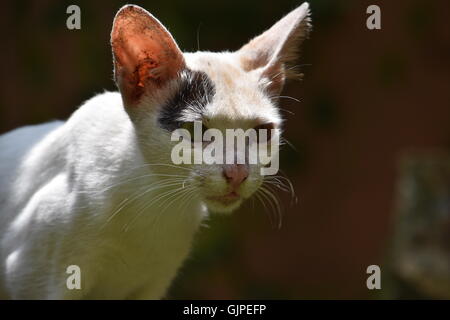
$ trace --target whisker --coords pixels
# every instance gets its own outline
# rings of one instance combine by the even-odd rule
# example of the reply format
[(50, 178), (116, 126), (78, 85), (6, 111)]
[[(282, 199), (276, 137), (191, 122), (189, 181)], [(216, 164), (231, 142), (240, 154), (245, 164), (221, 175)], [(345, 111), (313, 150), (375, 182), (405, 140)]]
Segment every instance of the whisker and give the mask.
[(185, 193), (183, 197), (180, 198), (179, 210), (180, 209), (184, 206), (183, 215), (186, 209), (186, 204), (189, 202), (191, 194), (193, 196), (194, 196), (195, 199), (196, 197), (195, 195), (198, 190), (198, 185), (193, 185), (190, 191)]
[[(274, 176), (265, 176), (268, 177), (264, 180), (268, 182), (274, 180), (278, 182), (282, 185), (286, 187), (289, 191), (287, 192), (290, 192), (292, 198), (296, 198), (296, 196), (294, 188), (290, 179), (282, 175), (278, 175)], [(285, 174), (281, 171), (280, 169), (280, 173), (283, 174)]]
[[(142, 207), (141, 208), (130, 221), (124, 226), (123, 231), (127, 232), (130, 227), (141, 215), (144, 212), (153, 204), (155, 204), (160, 200), (168, 197), (174, 194), (177, 195), (178, 192), (183, 189), (183, 187), (179, 187), (179, 188), (169, 190), (165, 192), (164, 192), (155, 198), (153, 198)], [(179, 183), (177, 183), (173, 185), (179, 185)], [(161, 213), (161, 211), (158, 215), (158, 217)]]
[(193, 195), (195, 199), (195, 194), (198, 189), (199, 184), (201, 183), (192, 183), (192, 184), (182, 190), (181, 191), (181, 192), (176, 194), (175, 198), (159, 213), (155, 220), (155, 224), (157, 225), (160, 218), (163, 214), (164, 211), (168, 208), (176, 201), (180, 201), (178, 209), (180, 206), (184, 206), (184, 208), (181, 213), (182, 217), (184, 214), (187, 208), (187, 203), (191, 200)]
[[(138, 194), (135, 196), (131, 198), (126, 198), (117, 206), (119, 206), (107, 220), (105, 224), (102, 228), (107, 224), (118, 214), (129, 204), (137, 199), (142, 197), (150, 192), (159, 188), (167, 187), (175, 185), (174, 181), (170, 180), (165, 180), (167, 181), (162, 182), (158, 185), (154, 187), (148, 188), (143, 192)], [(154, 185), (155, 184), (151, 184), (150, 186)]]
[(289, 110), (279, 107), (278, 108), (279, 110), (290, 114), (293, 115), (295, 115), (295, 113)]
[(283, 96), (279, 95), (281, 96), (276, 96), (276, 98), (283, 98), (292, 100), (298, 103), (301, 103), (301, 100), (290, 96)]
[(263, 187), (260, 187), (261, 191), (268, 197), (268, 200), (274, 210), (274, 212), (276, 215), (278, 224), (277, 225), (277, 226), (280, 230), (281, 226), (282, 220), (281, 208), (278, 200), (274, 194), (270, 191), (267, 189)]
[(269, 218), (270, 222), (272, 226), (274, 225), (273, 221), (272, 212), (271, 210), (268, 210), (265, 200), (267, 201), (263, 195), (260, 189), (259, 188), (255, 194), (255, 195), (260, 202), (263, 206)]
[(281, 140), (282, 145), (284, 143), (286, 143), (290, 148), (291, 146), (291, 149), (298, 153), (299, 152), (297, 148), (289, 141), (286, 138), (282, 137)]
[[(95, 191), (92, 193), (102, 193), (107, 191), (113, 188), (124, 184), (128, 182), (144, 178), (149, 177), (173, 177), (184, 178), (188, 177), (184, 175), (162, 174), (156, 173), (151, 173), (153, 174), (146, 174), (136, 177), (124, 180), (103, 189), (99, 191)], [(86, 192), (82, 192), (84, 193), (88, 193), (87, 190)], [(93, 192), (88, 192), (91, 193)]]

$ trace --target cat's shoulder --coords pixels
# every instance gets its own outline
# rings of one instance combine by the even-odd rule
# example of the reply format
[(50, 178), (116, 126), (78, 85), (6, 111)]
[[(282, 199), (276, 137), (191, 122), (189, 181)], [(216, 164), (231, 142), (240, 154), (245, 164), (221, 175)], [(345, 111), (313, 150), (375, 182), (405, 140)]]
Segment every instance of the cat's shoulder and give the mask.
[(108, 111), (109, 115), (111, 112), (123, 110), (123, 104), (121, 96), (119, 92), (115, 92), (105, 91), (105, 92), (97, 94), (92, 97), (83, 103), (81, 105), (74, 114), (85, 112), (93, 112), (91, 113), (99, 112), (103, 112)]
[(56, 120), (40, 124), (23, 126), (10, 131), (0, 135), (0, 143), (5, 142), (10, 142), (11, 139), (16, 140), (23, 140), (28, 141), (38, 138), (41, 134), (45, 134), (60, 126), (65, 122)]
[(63, 125), (64, 121), (51, 121), (43, 124), (23, 126), (8, 132), (0, 135), (0, 147), (2, 150), (1, 157), (2, 161), (8, 158), (15, 159), (20, 155), (25, 153), (39, 142), (46, 136)]
[(112, 92), (106, 91), (92, 97), (80, 105), (80, 106), (69, 118), (66, 125), (66, 129), (69, 131), (83, 131), (83, 132), (102, 129), (109, 129), (114, 123), (114, 127), (119, 127), (128, 126), (129, 119), (124, 108), (122, 99), (119, 92)]
[(85, 102), (86, 106), (88, 103), (89, 105), (96, 104), (94, 105), (111, 106), (123, 106), (122, 99), (120, 93), (117, 91), (106, 91), (106, 90), (103, 92), (95, 95)]

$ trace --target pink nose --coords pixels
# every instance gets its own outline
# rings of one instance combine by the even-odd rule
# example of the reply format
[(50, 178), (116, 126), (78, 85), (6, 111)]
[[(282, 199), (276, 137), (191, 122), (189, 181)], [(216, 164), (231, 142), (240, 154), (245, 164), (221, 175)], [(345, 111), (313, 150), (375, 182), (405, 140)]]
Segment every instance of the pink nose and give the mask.
[(244, 164), (231, 164), (229, 165), (225, 165), (223, 168), (223, 174), (225, 178), (230, 185), (233, 189), (233, 190), (238, 188), (241, 184), (242, 182), (246, 180), (249, 174), (248, 165)]

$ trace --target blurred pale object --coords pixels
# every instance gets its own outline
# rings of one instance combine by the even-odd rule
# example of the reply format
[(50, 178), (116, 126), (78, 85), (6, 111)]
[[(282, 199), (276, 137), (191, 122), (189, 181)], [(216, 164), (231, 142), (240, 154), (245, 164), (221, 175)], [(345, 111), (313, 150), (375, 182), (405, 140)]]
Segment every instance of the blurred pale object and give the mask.
[(424, 297), (450, 299), (450, 154), (446, 153), (434, 152), (436, 153), (411, 153), (407, 156), (401, 157), (399, 181), (397, 192), (397, 209), (394, 228), (394, 243), (391, 260), (394, 273)]

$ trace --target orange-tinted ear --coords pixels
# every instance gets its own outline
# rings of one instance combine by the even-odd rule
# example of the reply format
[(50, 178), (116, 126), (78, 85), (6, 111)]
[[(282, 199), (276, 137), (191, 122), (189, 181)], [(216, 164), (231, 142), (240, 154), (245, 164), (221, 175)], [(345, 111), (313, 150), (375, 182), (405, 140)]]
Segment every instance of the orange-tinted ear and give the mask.
[(119, 88), (126, 106), (135, 106), (140, 100), (144, 93), (150, 93), (165, 85), (170, 80), (176, 78), (185, 65), (182, 53), (173, 38), (164, 26), (154, 17), (144, 9), (133, 5), (128, 5), (121, 8), (115, 17), (111, 37), (111, 43), (113, 52), (115, 80)]
[(249, 71), (261, 68), (261, 76), (267, 80), (268, 85), (267, 89), (273, 93), (278, 94), (282, 89), (285, 80), (290, 74), (285, 66), (293, 62), (297, 59), (300, 44), (308, 35), (310, 28), (309, 7), (308, 3), (304, 3), (300, 6), (291, 12), (280, 20), (268, 30), (253, 39), (237, 52), (240, 56), (240, 62), (245, 71)]

